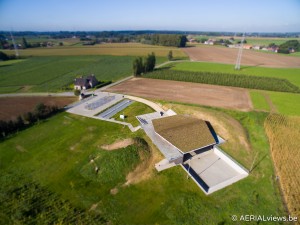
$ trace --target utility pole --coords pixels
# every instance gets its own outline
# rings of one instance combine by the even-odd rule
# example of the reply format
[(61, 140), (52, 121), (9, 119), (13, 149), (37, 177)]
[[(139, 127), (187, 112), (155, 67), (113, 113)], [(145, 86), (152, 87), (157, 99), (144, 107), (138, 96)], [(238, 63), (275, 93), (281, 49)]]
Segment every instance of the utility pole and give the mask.
[(19, 56), (19, 54), (18, 49), (13, 36), (11, 31), (10, 33), (11, 37), (15, 51), (16, 58), (20, 57)]
[(237, 58), (235, 68), (236, 70), (240, 70), (241, 59), (242, 57), (243, 45), (245, 37), (245, 33), (244, 33), (241, 41), (238, 53), (238, 57)]

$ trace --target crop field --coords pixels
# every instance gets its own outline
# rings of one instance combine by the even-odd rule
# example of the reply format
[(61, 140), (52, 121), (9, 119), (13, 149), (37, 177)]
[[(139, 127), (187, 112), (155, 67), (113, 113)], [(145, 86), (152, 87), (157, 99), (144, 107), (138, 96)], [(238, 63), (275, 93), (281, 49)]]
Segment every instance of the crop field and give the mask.
[[(300, 68), (268, 68), (264, 67), (246, 66), (241, 66), (240, 70), (234, 70), (235, 65), (231, 64), (232, 65), (217, 63), (195, 62), (183, 62), (181, 63), (177, 63), (173, 65), (171, 69), (173, 70), (201, 72), (214, 72), (234, 74), (255, 76), (270, 77), (285, 79), (296, 85), (300, 88)], [(300, 64), (300, 58), (299, 61)]]
[(78, 98), (76, 97), (1, 97), (0, 100), (0, 109), (1, 107), (0, 116), (0, 120), (8, 121), (9, 120), (15, 120), (17, 116), (21, 115), (28, 112), (33, 112), (35, 108), (35, 106), (39, 103), (43, 103), (48, 106), (54, 106), (63, 107), (74, 102), (78, 100)]
[(224, 73), (216, 72), (204, 72), (182, 71), (176, 70), (160, 69), (150, 73), (145, 74), (144, 77), (147, 78), (170, 80), (190, 82), (210, 84), (226, 86), (240, 87), (254, 89), (268, 90), (275, 91), (290, 92), (299, 93), (300, 89), (298, 86), (294, 85), (287, 80), (283, 79), (268, 77), (253, 76), (233, 74)]
[[(270, 54), (259, 51), (247, 50), (243, 50), (242, 60), (241, 61), (241, 65), (253, 66), (279, 68), (300, 68), (300, 58), (298, 57), (287, 56), (282, 54)], [(183, 48), (182, 50), (187, 54), (192, 61), (210, 62), (230, 64), (235, 64), (237, 57), (238, 53), (238, 49), (229, 48), (216, 46), (205, 46), (201, 45), (196, 47)]]
[[(169, 51), (172, 50), (174, 59), (179, 59), (188, 58), (186, 54), (179, 48), (158, 46), (141, 44), (137, 43), (113, 43), (109, 44), (100, 44), (92, 46), (72, 46), (45, 48), (38, 48), (19, 50), (20, 56), (67, 56), (90, 55), (103, 55), (126, 56), (145, 56), (152, 52), (154, 52), (156, 56), (161, 57), (166, 57)], [(14, 54), (14, 50), (7, 50), (3, 52), (10, 54)]]
[(63, 86), (71, 84), (75, 77), (91, 74), (95, 74), (98, 80), (110, 80), (114, 81), (131, 75), (133, 57), (127, 56), (117, 57), (119, 56), (52, 56), (50, 57), (37, 57), (29, 58), (20, 62), (4, 66), (0, 66), (0, 93), (15, 92), (36, 92), (59, 91)]
[(299, 146), (300, 146), (300, 117), (286, 117), (276, 114), (272, 114), (268, 116), (265, 122), (265, 128), (270, 142), (271, 152), (274, 163), (276, 174), (278, 177), (278, 182), (280, 183), (282, 191), (290, 213), (294, 216), (300, 217), (300, 178), (299, 174), (300, 156)]
[[(160, 173), (155, 172), (150, 168), (151, 173), (141, 182), (125, 185), (127, 174), (140, 164), (142, 154), (144, 162), (150, 159), (152, 154), (159, 151), (152, 147), (149, 153), (147, 145), (132, 145), (118, 150), (108, 151), (103, 150), (100, 146), (112, 143), (116, 140), (120, 140), (142, 134), (143, 133), (131, 133), (121, 125), (95, 120), (65, 113), (61, 113), (46, 121), (20, 132), (0, 143), (1, 177), (1, 206), (0, 221), (5, 224), (12, 223), (22, 223), (30, 221), (36, 223), (42, 218), (50, 223), (58, 223), (58, 221), (71, 222), (75, 215), (81, 215), (79, 221), (85, 224), (92, 220), (97, 223), (124, 224), (199, 224), (207, 224), (230, 223), (232, 214), (243, 215), (245, 208), (254, 214), (277, 215), (285, 215), (277, 188), (272, 181), (274, 177), (270, 158), (263, 155), (269, 154), (267, 140), (264, 134), (263, 121), (266, 115), (262, 113), (240, 113), (232, 111), (224, 112), (212, 109), (206, 109), (175, 104), (174, 110), (188, 113), (192, 112), (198, 114), (204, 111), (211, 116), (215, 116), (220, 122), (225, 120), (224, 132), (230, 131), (234, 135), (241, 135), (240, 129), (230, 129), (228, 121), (236, 121), (236, 125), (245, 130), (245, 141), (250, 143), (251, 152), (234, 144), (235, 139), (231, 139), (232, 146), (236, 146), (230, 154), (235, 157), (247, 167), (251, 165), (254, 153), (259, 152), (259, 160), (252, 174), (246, 179), (211, 195), (207, 197), (192, 180), (186, 178), (185, 172), (179, 167), (175, 167)], [(50, 215), (44, 208), (52, 209)], [(96, 165), (99, 169), (98, 173), (94, 173)], [(35, 199), (33, 193), (41, 198)], [(63, 208), (58, 211), (58, 204)], [(46, 194), (50, 198), (43, 198)]]

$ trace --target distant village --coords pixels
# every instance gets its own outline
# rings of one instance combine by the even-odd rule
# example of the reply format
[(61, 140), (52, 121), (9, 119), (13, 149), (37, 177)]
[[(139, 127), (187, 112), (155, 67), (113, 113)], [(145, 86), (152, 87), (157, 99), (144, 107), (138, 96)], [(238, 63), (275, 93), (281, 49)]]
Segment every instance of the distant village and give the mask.
[[(211, 38), (213, 39), (201, 38), (202, 39), (189, 38), (188, 40), (190, 44), (197, 43), (201, 43), (205, 45), (220, 45), (225, 46), (229, 48), (240, 48), (242, 44), (243, 49), (249, 49), (265, 51), (273, 52), (277, 53), (279, 51), (280, 47), (280, 46), (273, 43), (271, 43), (268, 45), (256, 45), (248, 44), (246, 40), (241, 44), (241, 40), (236, 40), (232, 37), (228, 39), (219, 39)], [(288, 48), (287, 48), (286, 52), (280, 52), (283, 53), (292, 53), (296, 52), (296, 49), (292, 47)]]

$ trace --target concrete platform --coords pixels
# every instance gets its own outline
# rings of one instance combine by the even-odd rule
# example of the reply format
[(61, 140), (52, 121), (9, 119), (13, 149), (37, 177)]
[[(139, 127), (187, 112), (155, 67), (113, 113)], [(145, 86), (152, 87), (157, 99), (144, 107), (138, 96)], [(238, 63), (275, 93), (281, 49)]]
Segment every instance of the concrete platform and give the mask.
[(185, 170), (202, 190), (207, 194), (210, 194), (242, 179), (248, 176), (248, 171), (223, 152), (221, 149), (215, 146), (214, 148), (208, 151), (198, 154), (187, 160), (181, 165)]

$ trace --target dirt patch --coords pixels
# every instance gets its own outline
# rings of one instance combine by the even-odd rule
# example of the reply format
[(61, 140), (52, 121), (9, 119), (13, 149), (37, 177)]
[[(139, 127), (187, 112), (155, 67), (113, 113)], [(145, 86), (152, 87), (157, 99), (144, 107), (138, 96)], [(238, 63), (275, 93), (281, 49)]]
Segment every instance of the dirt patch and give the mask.
[(130, 138), (122, 140), (119, 140), (117, 141), (112, 144), (108, 145), (104, 145), (100, 147), (106, 150), (114, 150), (127, 147), (128, 146), (134, 144), (134, 140)]
[(118, 192), (118, 188), (114, 188), (110, 190), (110, 192), (112, 195), (116, 195)]
[(35, 106), (39, 103), (43, 103), (46, 105), (50, 106), (54, 106), (55, 105), (59, 107), (63, 107), (79, 99), (72, 97), (1, 97), (0, 100), (0, 109), (1, 107), (0, 116), (0, 120), (6, 120), (4, 121), (12, 120), (16, 119), (16, 117), (23, 114), (34, 110)]
[(253, 106), (247, 89), (219, 86), (186, 82), (162, 80), (142, 78), (134, 78), (107, 89), (108, 91), (132, 95), (154, 99), (172, 101), (196, 104), (217, 107), (247, 111), (252, 110)]
[(17, 151), (22, 152), (27, 152), (27, 151), (23, 146), (19, 145), (16, 146)]
[[(273, 54), (269, 53), (259, 52), (252, 50), (248, 50), (244, 49), (241, 62), (242, 65), (259, 66), (268, 67), (283, 68), (300, 67), (300, 57), (285, 56), (277, 54)], [(192, 61), (202, 61), (222, 63), (235, 64), (238, 53), (238, 49), (229, 48), (214, 46), (196, 46), (198, 47), (183, 48), (182, 50), (189, 56)]]

